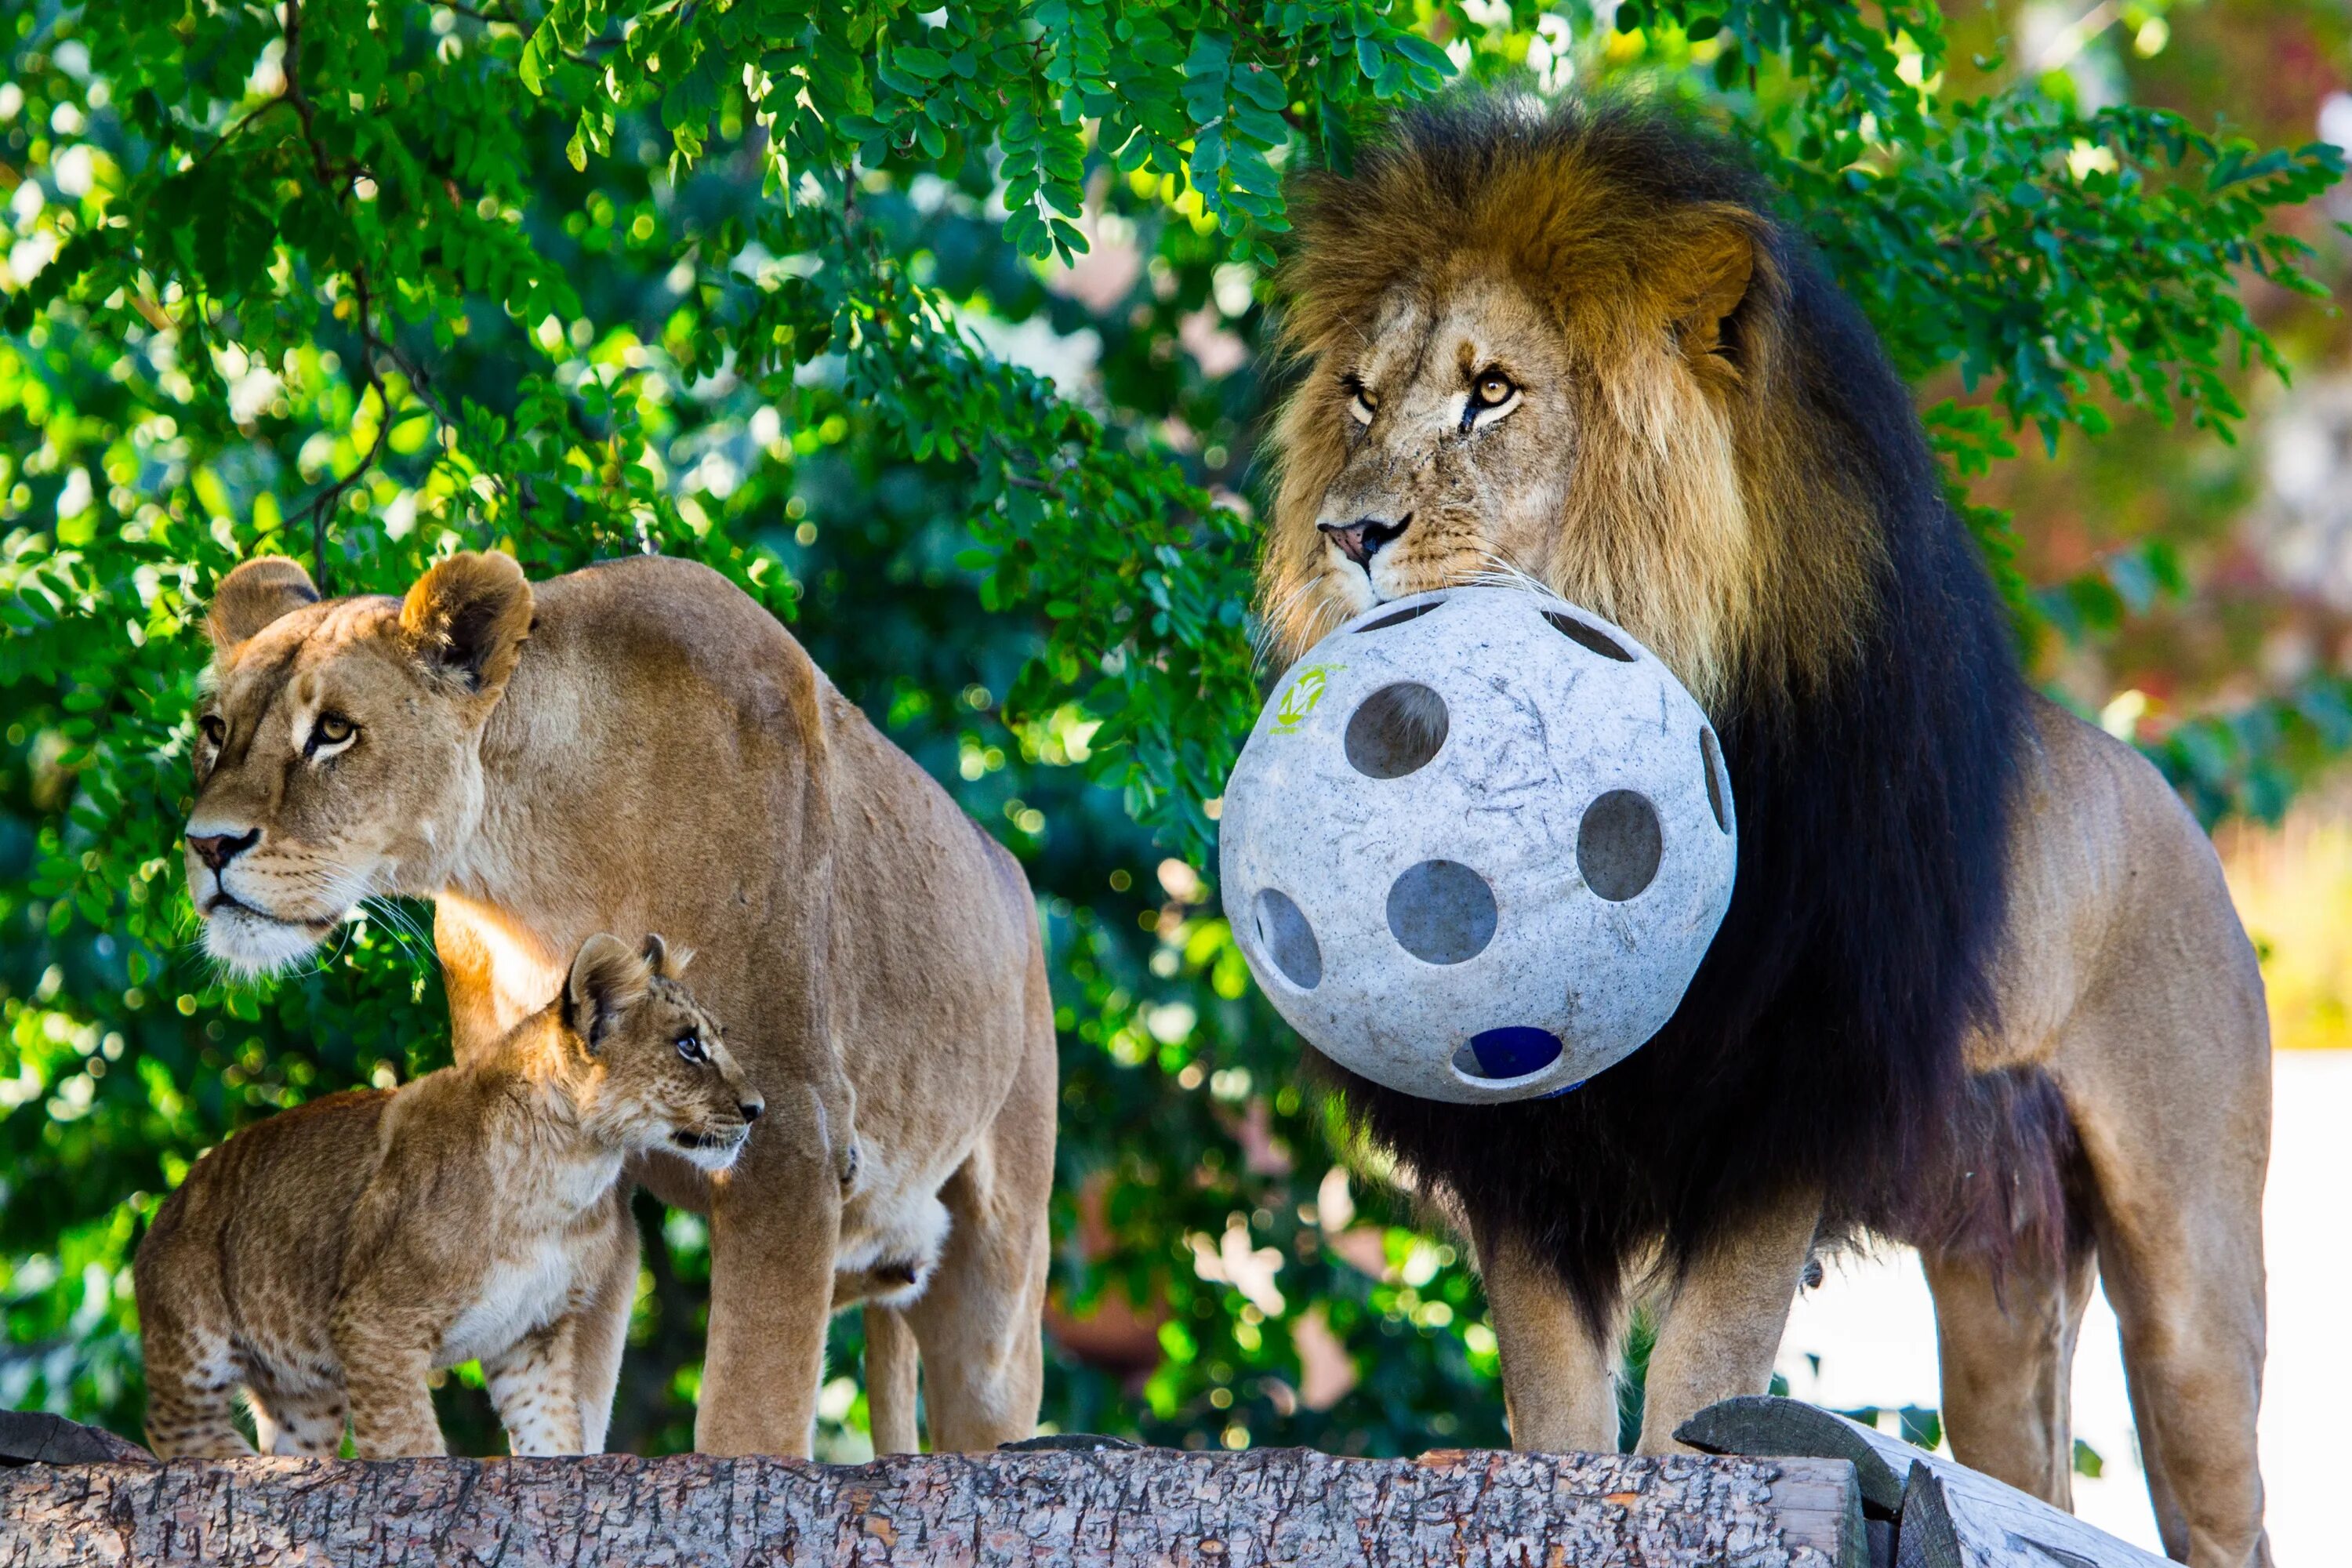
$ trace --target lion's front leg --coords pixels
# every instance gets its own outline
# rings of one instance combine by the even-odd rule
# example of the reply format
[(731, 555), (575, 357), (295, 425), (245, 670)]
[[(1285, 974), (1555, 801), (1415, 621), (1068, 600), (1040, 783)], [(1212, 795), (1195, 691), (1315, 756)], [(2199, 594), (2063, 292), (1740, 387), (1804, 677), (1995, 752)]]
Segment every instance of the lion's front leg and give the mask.
[(1813, 1246), (1820, 1218), (1820, 1201), (1808, 1194), (1762, 1214), (1692, 1262), (1664, 1304), (1664, 1319), (1647, 1368), (1640, 1451), (1652, 1454), (1681, 1451), (1673, 1436), (1678, 1426), (1706, 1406), (1729, 1397), (1766, 1393), (1779, 1343)]
[(769, 1094), (769, 1111), (735, 1169), (712, 1180), (710, 1314), (695, 1447), (713, 1454), (809, 1457), (830, 1311), (840, 1222), (841, 1184), (811, 1092)]
[(1556, 1270), (1508, 1239), (1479, 1242), (1481, 1279), (1490, 1305), (1500, 1352), (1502, 1379), (1513, 1447), (1533, 1452), (1615, 1451), (1618, 1425), (1615, 1383), (1612, 1371), (1612, 1332), (1597, 1331), (1576, 1305)]

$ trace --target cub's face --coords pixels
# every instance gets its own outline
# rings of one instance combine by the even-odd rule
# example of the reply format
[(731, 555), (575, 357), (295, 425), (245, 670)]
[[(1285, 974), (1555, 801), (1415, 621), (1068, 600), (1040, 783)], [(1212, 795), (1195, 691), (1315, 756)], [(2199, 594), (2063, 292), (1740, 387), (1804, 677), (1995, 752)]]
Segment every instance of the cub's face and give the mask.
[(194, 748), (195, 801), (184, 831), (187, 882), (210, 954), (238, 972), (266, 972), (299, 960), (366, 896), (430, 889), (472, 833), (483, 803), (477, 741), (529, 623), (529, 588), (510, 561), (484, 569), (470, 563), (504, 558), (464, 557), (435, 570), (404, 600), (372, 597), (320, 602), (300, 567), (278, 558), (251, 561), (225, 580), (209, 618), (215, 653)]
[(562, 1021), (592, 1067), (584, 1105), (587, 1122), (604, 1141), (635, 1151), (669, 1150), (710, 1173), (724, 1170), (738, 1158), (765, 1105), (726, 1046), (722, 1026), (677, 978), (691, 957), (682, 950), (673, 953), (658, 935), (648, 935), (635, 951), (608, 933), (589, 937), (575, 955), (560, 1005)]
[(1320, 355), (1289, 415), (1290, 483), (1303, 487), (1293, 515), (1311, 515), (1317, 532), (1307, 582), (1298, 585), (1326, 628), (1386, 600), (1465, 582), (1509, 567), (1539, 572), (1551, 553), (1576, 440), (1568, 359), (1559, 334), (1517, 286), (1500, 278), (1474, 277), (1449, 289), (1400, 287), (1384, 299), (1369, 335)]
[(624, 1132), (621, 1141), (636, 1150), (667, 1149), (709, 1172), (725, 1171), (739, 1157), (764, 1105), (725, 1044), (723, 1027), (681, 984), (654, 977), (641, 1001), (619, 1016), (595, 1053), (605, 1065), (597, 1113)]

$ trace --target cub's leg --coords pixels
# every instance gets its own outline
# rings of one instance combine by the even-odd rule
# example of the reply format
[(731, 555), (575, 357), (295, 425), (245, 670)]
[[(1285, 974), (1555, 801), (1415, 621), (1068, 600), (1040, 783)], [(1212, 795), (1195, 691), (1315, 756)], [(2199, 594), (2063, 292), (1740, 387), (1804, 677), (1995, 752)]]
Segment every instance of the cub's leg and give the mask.
[(583, 1423), (576, 1363), (582, 1320), (569, 1315), (530, 1333), (483, 1364), (489, 1394), (509, 1436), (510, 1454), (520, 1457), (583, 1453)]
[(234, 1458), (256, 1452), (234, 1423), (233, 1405), (238, 1373), (231, 1344), (225, 1335), (184, 1327), (152, 1310), (142, 1312), (147, 1404), (145, 1427), (150, 1447), (159, 1458)]
[[(1050, 1261), (1047, 1213), (1053, 1175), (1057, 1069), (1050, 1012), (1033, 1012), (1022, 1068), (990, 1130), (940, 1194), (951, 1217), (946, 1246), (924, 1295), (903, 1310), (919, 1347), (934, 1451), (980, 1451), (1034, 1434), (1043, 1390), (1042, 1315)], [(1033, 958), (1032, 994), (1043, 998), (1043, 976)]]
[(344, 1368), (356, 1449), (361, 1458), (441, 1457), (446, 1448), (434, 1412), (426, 1381), (431, 1369), (431, 1345), (438, 1336), (420, 1332), (396, 1317), (370, 1310), (366, 1297), (348, 1295), (338, 1306), (331, 1331), (336, 1352)]
[(2026, 1254), (2009, 1262), (1996, 1289), (1993, 1269), (1981, 1255), (1924, 1249), (1922, 1261), (1935, 1305), (1940, 1368), (1942, 1423), (1959, 1460), (2064, 1509), (2072, 1509), (2071, 1368), (2083, 1318), (2097, 1272), (2095, 1249), (2078, 1243), (2061, 1262)]
[(1482, 1236), (1477, 1244), (1479, 1267), (1498, 1342), (1507, 1416), (1514, 1448), (1528, 1452), (1616, 1451), (1619, 1433), (1615, 1382), (1611, 1369), (1613, 1330), (1597, 1334), (1551, 1267), (1529, 1255), (1515, 1242)]
[(625, 1179), (612, 1196), (612, 1212), (601, 1241), (588, 1263), (589, 1275), (575, 1308), (575, 1373), (581, 1431), (579, 1452), (596, 1453), (604, 1449), (635, 1299), (640, 1256), (636, 1224), (630, 1206), (631, 1190)]
[(1695, 1259), (1665, 1304), (1664, 1316), (1648, 1365), (1640, 1450), (1653, 1454), (1680, 1451), (1672, 1436), (1679, 1426), (1706, 1406), (1727, 1397), (1765, 1393), (1786, 1321), (1814, 1243), (1820, 1217), (1819, 1201), (1809, 1195), (1784, 1202), (1746, 1226), (1706, 1255)]
[(247, 1387), (248, 1403), (254, 1415), (258, 1447), (263, 1454), (291, 1458), (335, 1458), (339, 1456), (349, 1416), (348, 1402), (341, 1386), (320, 1384), (290, 1390), (281, 1384), (257, 1381)]

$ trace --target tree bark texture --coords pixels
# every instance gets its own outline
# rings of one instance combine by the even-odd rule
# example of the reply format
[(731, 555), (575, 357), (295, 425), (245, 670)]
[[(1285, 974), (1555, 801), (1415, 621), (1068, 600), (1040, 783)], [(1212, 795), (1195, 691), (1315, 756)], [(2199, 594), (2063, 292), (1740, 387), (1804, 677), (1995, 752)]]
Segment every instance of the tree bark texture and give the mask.
[(1279, 1449), (1233, 1455), (1154, 1450), (897, 1457), (859, 1467), (699, 1457), (358, 1462), (276, 1459), (26, 1466), (0, 1473), (0, 1565), (215, 1564), (537, 1568), (542, 1564), (881, 1564), (1209, 1568), (1365, 1563), (1482, 1568), (1851, 1568), (1862, 1560), (1860, 1500), (1852, 1466), (1843, 1460), (1438, 1452), (1416, 1460), (1366, 1460)]

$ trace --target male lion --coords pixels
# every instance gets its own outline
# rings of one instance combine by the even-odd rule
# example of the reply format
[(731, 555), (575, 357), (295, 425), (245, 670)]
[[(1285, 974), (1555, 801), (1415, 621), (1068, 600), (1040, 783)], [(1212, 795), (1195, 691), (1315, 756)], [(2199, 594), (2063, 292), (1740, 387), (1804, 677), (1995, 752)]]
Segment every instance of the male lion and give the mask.
[[(719, 1453), (807, 1453), (831, 1306), (866, 1301), (874, 1436), (883, 1450), (914, 1447), (915, 1354), (920, 1347), (935, 1447), (978, 1449), (1028, 1434), (1038, 1412), (1057, 1068), (1041, 942), (1020, 868), (832, 686), (778, 623), (722, 577), (698, 563), (640, 556), (530, 585), (511, 558), (485, 552), (442, 561), (401, 598), (320, 599), (299, 567), (281, 558), (249, 561), (223, 580), (209, 614), (215, 656), (196, 750), (197, 798), (186, 828), (188, 881), (214, 956), (247, 972), (286, 964), (310, 950), (367, 895), (431, 896), (459, 1061), (472, 1060), (562, 988), (565, 956), (597, 930), (658, 930), (698, 951), (696, 991), (720, 1017), (768, 1112), (734, 1170), (716, 1177), (657, 1154), (643, 1173), (660, 1195), (711, 1215), (711, 1310), (697, 1447)], [(581, 1329), (578, 1362), (588, 1449), (601, 1449), (636, 1268), (633, 1247), (603, 1319)]]
[(1742, 819), (1738, 882), (1728, 915), (1679, 1013), (1648, 1046), (1566, 1099), (1488, 1108), (1417, 1101), (1339, 1071), (1351, 1110), (1467, 1223), (1494, 1308), (1514, 1441), (1533, 1449), (1614, 1447), (1611, 1352), (1627, 1289), (1654, 1290), (1664, 1320), (1649, 1367), (1643, 1448), (1660, 1451), (1696, 1409), (1764, 1387), (1793, 1293), (1817, 1247), (1864, 1231), (1918, 1244), (1937, 1301), (1946, 1426), (1959, 1458), (2064, 1506), (2070, 1499), (2069, 1362), (2095, 1274), (2118, 1312), (2149, 1487), (2168, 1550), (2200, 1565), (2267, 1561), (2254, 1434), (2264, 1340), (2261, 1212), (2271, 1101), (2263, 984), (2207, 840), (2157, 773), (2132, 750), (2025, 690), (1988, 576), (1946, 499), (1906, 393), (1860, 315), (1771, 211), (1773, 195), (1717, 142), (1654, 113), (1464, 98), (1409, 117), (1349, 175), (1312, 178), (1302, 189), (1285, 333), (1306, 371), (1275, 432), (1281, 478), (1260, 586), (1270, 640), (1285, 660), (1373, 604), (1498, 574), (1523, 574), (1622, 623), (1674, 666), (1718, 725)]

